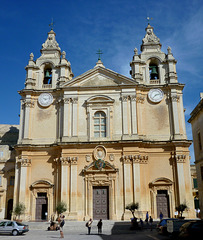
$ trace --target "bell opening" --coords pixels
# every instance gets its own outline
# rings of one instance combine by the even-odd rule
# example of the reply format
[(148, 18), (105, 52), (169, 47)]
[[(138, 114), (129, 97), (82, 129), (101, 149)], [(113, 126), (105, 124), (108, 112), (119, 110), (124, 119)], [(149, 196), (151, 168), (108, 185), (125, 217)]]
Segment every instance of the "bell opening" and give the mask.
[(153, 64), (154, 65), (151, 65), (149, 66), (150, 80), (154, 80), (159, 79), (158, 68), (158, 66)]
[(50, 68), (48, 68), (44, 70), (44, 77), (43, 84), (52, 84), (52, 69)]

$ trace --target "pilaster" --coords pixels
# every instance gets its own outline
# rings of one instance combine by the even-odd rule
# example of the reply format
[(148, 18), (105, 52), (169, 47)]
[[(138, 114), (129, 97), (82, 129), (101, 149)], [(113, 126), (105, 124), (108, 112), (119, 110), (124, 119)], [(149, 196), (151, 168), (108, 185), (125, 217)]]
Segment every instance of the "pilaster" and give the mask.
[(23, 100), (24, 111), (23, 118), (24, 116), (23, 121), (24, 125), (23, 134), (23, 138), (25, 139), (29, 139), (29, 132), (30, 116), (30, 109), (34, 107), (34, 102), (31, 98), (31, 95), (27, 95), (26, 97), (27, 98)]
[(173, 138), (176, 139), (180, 139), (180, 132), (179, 119), (178, 106), (179, 98), (180, 98), (175, 89), (175, 91), (172, 90), (171, 95), (172, 112), (173, 118)]

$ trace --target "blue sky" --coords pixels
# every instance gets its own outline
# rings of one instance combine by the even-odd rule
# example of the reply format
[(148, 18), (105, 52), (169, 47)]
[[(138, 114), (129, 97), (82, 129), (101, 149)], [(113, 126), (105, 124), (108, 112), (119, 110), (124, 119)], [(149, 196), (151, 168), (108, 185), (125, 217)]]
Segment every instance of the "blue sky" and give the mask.
[[(7, 1), (1, 1), (0, 16), (1, 47), (0, 58), (1, 73), (0, 106), (1, 111), (0, 120), (0, 124), (19, 124), (20, 98), (17, 91), (23, 89), (26, 75), (25, 66), (27, 65), (30, 53), (34, 52), (34, 60), (40, 56), (40, 50), (47, 37), (47, 32), (50, 30), (49, 25), (53, 17), (55, 23), (54, 30), (56, 33), (56, 39), (62, 51), (66, 51), (66, 57), (71, 62), (72, 70), (75, 77), (94, 67), (98, 57), (96, 53), (99, 48), (103, 50), (102, 60), (105, 66), (112, 70), (129, 77), (129, 72), (130, 68), (129, 63), (132, 59), (135, 46), (139, 49), (144, 36), (147, 23), (146, 17), (149, 16), (153, 18), (151, 24), (154, 28), (155, 34), (159, 37), (162, 44), (162, 51), (167, 52), (167, 47), (170, 46), (173, 54), (177, 61), (177, 67), (178, 81), (182, 83), (186, 84), (183, 93), (184, 106), (186, 109), (186, 120), (188, 120), (190, 113), (200, 100), (200, 92), (203, 91), (203, 64), (203, 0), (158, 0), (154, 1), (148, 0), (57, 0), (32, 0), (28, 1), (20, 0), (9, 0)], [(188, 139), (192, 139), (191, 126), (186, 122)], [(194, 161), (193, 148), (191, 147), (191, 153), (192, 161)]]

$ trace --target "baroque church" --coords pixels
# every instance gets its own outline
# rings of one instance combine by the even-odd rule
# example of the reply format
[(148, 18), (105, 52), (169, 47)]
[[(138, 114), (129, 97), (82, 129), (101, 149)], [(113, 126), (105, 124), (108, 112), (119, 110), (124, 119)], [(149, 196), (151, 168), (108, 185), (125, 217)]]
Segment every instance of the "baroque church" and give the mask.
[(94, 68), (74, 78), (70, 63), (67, 59), (65, 51), (61, 51), (53, 29), (49, 32), (46, 41), (42, 44), (41, 55), (36, 61), (32, 52), (26, 70), (25, 88), (20, 91), (21, 99), (20, 125), (18, 142), (16, 146), (15, 177), (13, 196), (13, 206), (21, 201), (25, 204), (26, 210), (22, 220), (43, 220), (50, 219), (51, 215), (55, 213), (57, 204), (62, 201), (67, 204), (67, 210), (64, 214), (67, 220), (85, 220), (91, 218), (96, 219), (127, 220), (131, 217), (130, 211), (125, 209), (127, 205), (133, 202), (139, 202), (138, 217), (145, 218), (146, 212), (154, 218), (158, 218), (161, 211), (165, 217), (174, 217), (175, 207), (184, 202), (190, 209), (185, 213), (185, 217), (194, 217), (194, 211), (190, 173), (190, 165), (189, 148), (191, 141), (187, 140), (182, 93), (184, 85), (178, 82), (176, 70), (176, 61), (169, 46), (166, 53), (162, 52), (160, 40), (155, 34), (152, 26), (148, 24), (146, 28), (146, 34), (142, 41), (140, 55), (135, 47), (130, 66), (130, 78), (115, 72), (105, 67), (100, 58)]

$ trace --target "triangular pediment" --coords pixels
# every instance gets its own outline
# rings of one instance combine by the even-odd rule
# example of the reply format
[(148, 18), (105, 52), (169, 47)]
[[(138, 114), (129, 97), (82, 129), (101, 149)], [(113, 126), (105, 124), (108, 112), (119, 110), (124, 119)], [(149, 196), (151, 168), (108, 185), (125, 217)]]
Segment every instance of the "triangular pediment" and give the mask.
[(111, 87), (109, 86), (116, 87), (122, 85), (129, 85), (127, 86), (137, 85), (137, 82), (134, 80), (119, 74), (111, 70), (101, 67), (97, 67), (93, 69), (92, 69), (64, 84), (63, 87), (82, 87), (86, 88), (89, 87)]

